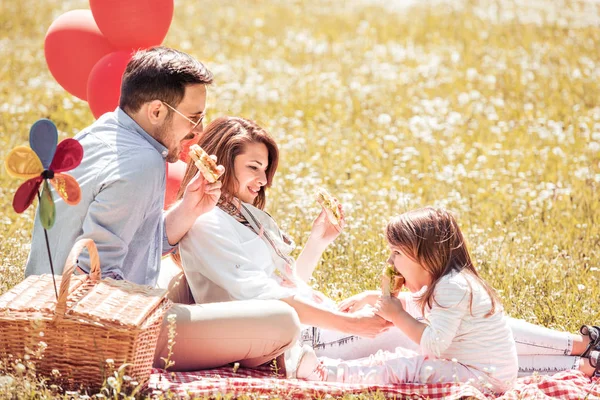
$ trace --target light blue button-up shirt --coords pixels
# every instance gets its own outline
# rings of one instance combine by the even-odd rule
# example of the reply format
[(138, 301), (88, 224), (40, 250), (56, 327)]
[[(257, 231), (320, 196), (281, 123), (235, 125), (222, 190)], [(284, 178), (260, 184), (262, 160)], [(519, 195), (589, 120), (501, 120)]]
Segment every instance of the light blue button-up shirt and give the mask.
[[(140, 284), (155, 285), (157, 278), (162, 254), (172, 249), (167, 240), (164, 225), (163, 208), (166, 179), (165, 158), (169, 150), (148, 134), (130, 117), (119, 107), (113, 112), (105, 114), (93, 124), (75, 136), (85, 150), (81, 165), (69, 172), (79, 183), (83, 195), (78, 205), (69, 206), (57, 195), (53, 193), (56, 210), (56, 222), (48, 233), (55, 273), (60, 274), (73, 244), (80, 238), (92, 238), (96, 244), (99, 252), (102, 275), (121, 278)], [(36, 213), (30, 253), (26, 268), (26, 275), (50, 273), (50, 269), (43, 229)], [(89, 258), (85, 252), (78, 258), (78, 265), (85, 271), (89, 271)]]

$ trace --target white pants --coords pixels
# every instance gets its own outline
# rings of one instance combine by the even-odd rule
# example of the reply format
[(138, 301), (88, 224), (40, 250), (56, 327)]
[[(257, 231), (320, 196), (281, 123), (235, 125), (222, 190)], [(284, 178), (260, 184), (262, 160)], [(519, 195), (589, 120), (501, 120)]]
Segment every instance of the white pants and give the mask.
[[(543, 375), (550, 375), (560, 371), (578, 368), (580, 357), (570, 355), (573, 345), (572, 336), (567, 332), (562, 332), (535, 325), (519, 319), (507, 318), (510, 329), (511, 328), (516, 345), (519, 363), (519, 376), (526, 376), (536, 372)], [(313, 346), (318, 356), (346, 360), (354, 360), (374, 354), (379, 350), (395, 351), (397, 347), (418, 351), (418, 346), (400, 330), (394, 327), (374, 338), (363, 338), (334, 331), (317, 328), (308, 328), (303, 330), (300, 340)]]
[(500, 392), (506, 390), (506, 385), (498, 380), (490, 377), (486, 373), (463, 365), (458, 362), (438, 359), (430, 359), (413, 351), (398, 347), (394, 352), (380, 351), (371, 356), (355, 360), (341, 361), (323, 357), (321, 359), (323, 366), (327, 371), (327, 381), (334, 382), (380, 384), (415, 383), (463, 382), (468, 382), (472, 385), (483, 390), (487, 388)]
[(578, 369), (580, 360), (580, 356), (576, 356), (570, 355), (573, 347), (572, 335), (567, 332), (558, 331), (529, 323), (523, 320), (508, 318), (509, 326), (511, 328), (516, 345), (519, 362), (519, 376), (526, 376), (536, 372), (542, 375), (550, 375), (554, 373), (571, 369)]

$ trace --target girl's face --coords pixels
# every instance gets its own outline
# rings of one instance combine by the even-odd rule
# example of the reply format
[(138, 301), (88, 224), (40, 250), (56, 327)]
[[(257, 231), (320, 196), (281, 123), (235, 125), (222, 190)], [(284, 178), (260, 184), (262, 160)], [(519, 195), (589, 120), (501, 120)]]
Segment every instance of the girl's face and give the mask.
[(268, 150), (265, 144), (258, 142), (254, 142), (246, 145), (243, 153), (239, 154), (234, 160), (234, 174), (237, 181), (234, 193), (235, 197), (246, 203), (253, 204), (261, 188), (267, 184), (267, 180), (266, 171), (268, 167)]
[(421, 290), (425, 286), (429, 286), (432, 281), (432, 275), (420, 265), (408, 257), (400, 248), (390, 244), (389, 246), (391, 253), (389, 258), (387, 261), (390, 265), (394, 266), (397, 271), (402, 274), (405, 279), (405, 285), (409, 290), (410, 292), (415, 293)]

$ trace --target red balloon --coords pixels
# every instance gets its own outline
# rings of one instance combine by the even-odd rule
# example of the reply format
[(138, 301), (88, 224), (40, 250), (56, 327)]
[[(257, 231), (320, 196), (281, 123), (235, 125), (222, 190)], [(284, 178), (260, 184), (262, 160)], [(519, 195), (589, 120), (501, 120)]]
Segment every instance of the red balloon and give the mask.
[(112, 111), (118, 106), (120, 95), (122, 76), (132, 56), (131, 51), (117, 51), (104, 56), (96, 64), (91, 71), (88, 79), (87, 88), (87, 99), (90, 108), (95, 118), (99, 118), (103, 114), (107, 112)]
[(72, 10), (58, 17), (51, 25), (46, 33), (44, 47), (45, 58), (49, 69), (54, 78), (66, 91), (83, 100), (87, 100), (86, 96), (88, 77), (95, 64), (105, 55), (116, 50), (109, 42), (100, 31), (90, 10)]
[(90, 7), (98, 26), (102, 32), (113, 45), (120, 49), (134, 49), (145, 48), (160, 45), (166, 36), (172, 20), (174, 8), (174, 0), (90, 0)]
[(167, 163), (165, 198), (164, 205), (164, 209), (166, 209), (172, 205), (176, 200), (176, 196), (186, 171), (187, 165), (184, 161), (178, 161), (174, 163)]

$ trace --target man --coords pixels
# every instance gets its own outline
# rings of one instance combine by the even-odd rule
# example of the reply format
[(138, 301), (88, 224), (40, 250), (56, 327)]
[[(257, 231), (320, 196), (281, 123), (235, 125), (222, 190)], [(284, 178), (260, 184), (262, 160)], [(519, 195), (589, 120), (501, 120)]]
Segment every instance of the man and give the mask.
[[(61, 273), (70, 249), (77, 240), (83, 238), (93, 239), (98, 249), (103, 276), (154, 286), (157, 281), (162, 255), (171, 251), (190, 228), (198, 216), (212, 209), (220, 197), (221, 181), (211, 184), (199, 173), (190, 181), (181, 200), (163, 215), (166, 170), (164, 162), (177, 162), (183, 143), (201, 132), (206, 102), (206, 86), (212, 83), (213, 75), (204, 65), (185, 53), (162, 47), (137, 52), (128, 64), (122, 80), (120, 104), (114, 112), (107, 113), (75, 137), (85, 149), (82, 164), (70, 172), (82, 189), (81, 202), (75, 206), (67, 206), (59, 196), (55, 196), (56, 224), (48, 231), (55, 271)], [(280, 301), (268, 302), (263, 301), (196, 305), (175, 305), (169, 312), (177, 316), (177, 334), (174, 358), (176, 369), (195, 369), (220, 366), (237, 360), (249, 367), (257, 366), (279, 355), (297, 340), (300, 328), (298, 318), (292, 308)], [(36, 215), (30, 255), (26, 267), (26, 275), (50, 273), (43, 229)], [(89, 257), (83, 253), (78, 260), (79, 273), (89, 273)], [(156, 360), (165, 350), (166, 326), (161, 335)]]

